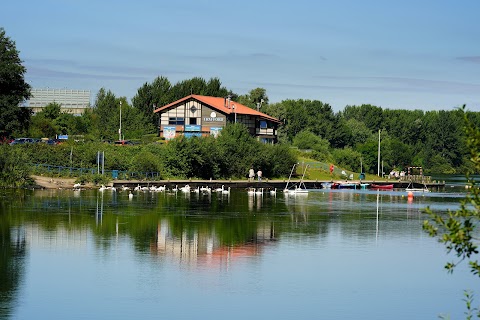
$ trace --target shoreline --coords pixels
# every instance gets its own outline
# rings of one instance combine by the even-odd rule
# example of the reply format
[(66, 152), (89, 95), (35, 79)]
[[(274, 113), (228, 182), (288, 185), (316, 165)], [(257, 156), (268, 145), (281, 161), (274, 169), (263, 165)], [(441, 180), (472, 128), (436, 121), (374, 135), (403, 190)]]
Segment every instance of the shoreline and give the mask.
[[(170, 180), (150, 181), (128, 180), (114, 180), (109, 182), (108, 186), (120, 187), (124, 185), (132, 188), (138, 185), (145, 186), (155, 185), (156, 186), (165, 185), (169, 187), (177, 185), (182, 186), (187, 184), (192, 187), (208, 185), (214, 187), (219, 187), (224, 184), (227, 187), (237, 188), (262, 187), (268, 189), (275, 189), (273, 188), (283, 189), (288, 181), (284, 179), (274, 180), (265, 179), (261, 181), (235, 180)], [(34, 181), (36, 187), (47, 189), (73, 189), (75, 184), (76, 178), (47, 177), (47, 176), (32, 175), (30, 176)], [(322, 189), (321, 184), (327, 182), (346, 182), (343, 180), (302, 180), (308, 189)], [(362, 180), (361, 183), (394, 184), (396, 188), (406, 187), (409, 181), (388, 181)], [(430, 183), (426, 184), (429, 188), (434, 187), (445, 187), (444, 183)], [(81, 186), (82, 188), (93, 189), (101, 187), (90, 183)], [(301, 180), (290, 180), (290, 185), (298, 184)], [(352, 180), (347, 183), (360, 184), (360, 180)]]

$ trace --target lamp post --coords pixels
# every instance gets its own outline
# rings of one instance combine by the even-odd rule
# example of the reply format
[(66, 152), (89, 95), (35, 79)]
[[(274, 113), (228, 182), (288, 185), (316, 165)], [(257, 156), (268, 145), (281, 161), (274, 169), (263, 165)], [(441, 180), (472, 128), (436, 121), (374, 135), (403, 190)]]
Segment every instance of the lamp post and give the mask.
[(119, 128), (118, 132), (119, 134), (119, 140), (122, 140), (121, 133), (121, 127), (122, 117), (121, 113), (122, 109), (122, 101), (120, 101), (120, 113)]
[(234, 112), (234, 123), (238, 122), (237, 121), (236, 109), (235, 105), (232, 105), (232, 108)]

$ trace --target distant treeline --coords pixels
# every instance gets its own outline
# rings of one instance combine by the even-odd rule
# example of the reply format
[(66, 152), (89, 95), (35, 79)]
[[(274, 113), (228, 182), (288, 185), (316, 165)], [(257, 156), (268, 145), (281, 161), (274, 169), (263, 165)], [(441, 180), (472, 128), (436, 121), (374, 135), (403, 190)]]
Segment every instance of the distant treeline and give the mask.
[(422, 166), (425, 172), (446, 173), (465, 173), (469, 169), (473, 170), (466, 145), (464, 115), (476, 126), (480, 126), (480, 113), (456, 109), (447, 111), (395, 110), (383, 109), (373, 105), (348, 106), (336, 114), (329, 105), (319, 101), (303, 100), (287, 100), (275, 104), (265, 105), (262, 111), (280, 119), (283, 124), (279, 129), (280, 141), (292, 144), (302, 149), (311, 149), (314, 157), (319, 160), (331, 160), (343, 167), (358, 172), (362, 163), (364, 172), (376, 173), (378, 165), (378, 143), (380, 134), (381, 164), (386, 172), (395, 169), (403, 169), (408, 166)]

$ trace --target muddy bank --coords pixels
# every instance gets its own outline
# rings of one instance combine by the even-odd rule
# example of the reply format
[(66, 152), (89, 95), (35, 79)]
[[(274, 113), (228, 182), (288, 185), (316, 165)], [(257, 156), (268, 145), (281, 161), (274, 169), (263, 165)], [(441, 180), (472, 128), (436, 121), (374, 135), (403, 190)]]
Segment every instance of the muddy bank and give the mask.
[[(34, 181), (37, 187), (48, 189), (72, 189), (75, 184), (75, 178), (48, 177), (42, 176), (32, 175), (31, 177)], [(82, 188), (92, 188), (96, 187), (92, 184), (88, 184), (86, 185), (82, 185)]]

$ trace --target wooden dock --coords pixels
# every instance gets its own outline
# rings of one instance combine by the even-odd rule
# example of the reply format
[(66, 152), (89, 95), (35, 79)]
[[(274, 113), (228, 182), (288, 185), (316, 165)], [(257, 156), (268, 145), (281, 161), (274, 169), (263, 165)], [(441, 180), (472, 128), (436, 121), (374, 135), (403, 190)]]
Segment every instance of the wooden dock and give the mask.
[[(115, 180), (111, 183), (116, 187), (127, 186), (133, 189), (135, 187), (139, 185), (142, 187), (148, 186), (166, 186), (166, 188), (170, 189), (176, 186), (181, 187), (188, 185), (192, 188), (210, 186), (212, 189), (224, 187), (225, 188), (239, 189), (258, 188), (263, 188), (266, 190), (273, 190), (271, 189), (283, 190), (287, 184), (287, 180), (271, 180), (265, 179), (261, 181), (233, 180), (191, 180), (163, 180), (157, 181), (123, 180)], [(386, 181), (362, 180), (362, 183), (382, 185), (394, 184), (394, 188), (404, 189), (409, 185), (410, 181)], [(322, 183), (329, 183), (333, 181), (329, 180), (304, 180), (305, 187), (308, 189), (322, 189)], [(440, 189), (446, 186), (444, 182), (431, 182), (424, 184), (430, 189)], [(345, 181), (335, 180), (332, 182), (343, 182), (352, 184), (358, 184), (360, 190), (360, 181)], [(290, 180), (289, 186), (292, 186), (301, 182), (301, 181), (297, 179), (295, 180)], [(414, 182), (412, 187), (423, 187), (423, 184)]]

